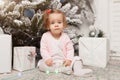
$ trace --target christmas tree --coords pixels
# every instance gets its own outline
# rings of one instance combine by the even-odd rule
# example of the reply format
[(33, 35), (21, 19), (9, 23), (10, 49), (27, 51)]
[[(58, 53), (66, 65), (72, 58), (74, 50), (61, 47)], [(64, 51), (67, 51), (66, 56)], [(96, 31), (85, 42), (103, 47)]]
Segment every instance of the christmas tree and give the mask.
[(74, 47), (77, 52), (78, 48), (78, 41), (79, 37), (83, 36), (83, 35), (80, 31), (82, 23), (83, 25), (87, 20), (91, 25), (94, 21), (94, 12), (92, 8), (91, 7), (90, 2), (92, 0), (35, 0), (31, 1), (25, 0), (24, 1), (18, 0), (13, 0), (15, 1), (11, 1), (5, 4), (8, 4), (2, 7), (1, 6), (0, 15), (0, 26), (6, 34), (11, 34), (13, 39), (13, 46), (36, 46), (36, 48), (40, 48), (40, 42), (39, 44), (42, 34), (46, 31), (43, 27), (42, 21), (42, 17), (44, 10), (51, 8), (52, 9), (58, 9), (62, 11), (66, 14), (66, 18), (68, 23), (68, 27), (66, 28), (64, 32), (68, 33), (69, 37), (70, 37), (74, 44)]

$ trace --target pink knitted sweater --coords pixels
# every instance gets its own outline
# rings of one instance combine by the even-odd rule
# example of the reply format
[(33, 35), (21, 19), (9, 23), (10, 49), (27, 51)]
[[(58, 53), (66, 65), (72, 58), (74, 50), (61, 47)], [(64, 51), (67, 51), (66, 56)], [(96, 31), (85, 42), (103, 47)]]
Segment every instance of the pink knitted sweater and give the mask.
[[(51, 34), (50, 32), (47, 32), (43, 34), (41, 40), (40, 45), (40, 49), (41, 55), (44, 60), (46, 60), (50, 58), (52, 58), (52, 56), (51, 56), (53, 53), (54, 47), (53, 49), (52, 45), (56, 45), (54, 42), (54, 38)], [(64, 59), (66, 59), (73, 60), (74, 52), (73, 43), (72, 42), (66, 33), (62, 33), (61, 37), (59, 38), (60, 40), (60, 50), (61, 48), (64, 55)]]

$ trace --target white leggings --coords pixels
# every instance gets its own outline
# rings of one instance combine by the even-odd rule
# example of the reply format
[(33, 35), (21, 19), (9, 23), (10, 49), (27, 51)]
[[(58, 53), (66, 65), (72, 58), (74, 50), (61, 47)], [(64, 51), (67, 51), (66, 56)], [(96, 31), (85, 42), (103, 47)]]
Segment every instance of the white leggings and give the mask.
[[(56, 68), (56, 65), (51, 66), (47, 66), (42, 58), (40, 61), (39, 59), (38, 66), (39, 70), (41, 71), (45, 71), (49, 70), (50, 72), (54, 72)], [(79, 64), (80, 66), (77, 68), (82, 68), (82, 64), (81, 59), (79, 56), (75, 56), (72, 61), (72, 62), (70, 66), (70, 67), (72, 71), (72, 67), (74, 70), (74, 64), (77, 60), (77, 62), (80, 61)], [(63, 64), (59, 64), (59, 67), (63, 67)], [(58, 67), (58, 66), (57, 65), (57, 67)]]

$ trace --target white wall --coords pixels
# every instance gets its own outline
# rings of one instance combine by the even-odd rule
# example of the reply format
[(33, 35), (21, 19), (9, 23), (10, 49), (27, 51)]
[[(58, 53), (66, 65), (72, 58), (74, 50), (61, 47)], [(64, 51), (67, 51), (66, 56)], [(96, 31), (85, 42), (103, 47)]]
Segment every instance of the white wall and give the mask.
[(114, 59), (119, 59), (120, 61), (120, 0), (109, 0), (109, 19), (110, 33), (110, 40), (111, 44), (110, 49), (111, 49), (113, 53), (111, 55), (113, 60)]
[(109, 28), (108, 24), (109, 26), (108, 21), (108, 16), (109, 12), (108, 14), (109, 8), (109, 2), (108, 1), (110, 0), (94, 0), (95, 2), (96, 9), (96, 13), (94, 14), (96, 14), (96, 18), (95, 25), (96, 26), (104, 31), (106, 37), (109, 37)]

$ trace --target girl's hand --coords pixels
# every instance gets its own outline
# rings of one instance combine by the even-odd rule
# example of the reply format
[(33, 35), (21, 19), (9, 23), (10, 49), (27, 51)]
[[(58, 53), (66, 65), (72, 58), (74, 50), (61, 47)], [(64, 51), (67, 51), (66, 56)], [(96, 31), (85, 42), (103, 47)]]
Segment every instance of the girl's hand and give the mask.
[(47, 59), (45, 62), (46, 65), (48, 66), (52, 66), (53, 64), (53, 60), (51, 59)]
[(72, 62), (73, 61), (67, 59), (65, 60), (63, 65), (66, 66), (70, 66)]

